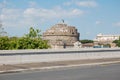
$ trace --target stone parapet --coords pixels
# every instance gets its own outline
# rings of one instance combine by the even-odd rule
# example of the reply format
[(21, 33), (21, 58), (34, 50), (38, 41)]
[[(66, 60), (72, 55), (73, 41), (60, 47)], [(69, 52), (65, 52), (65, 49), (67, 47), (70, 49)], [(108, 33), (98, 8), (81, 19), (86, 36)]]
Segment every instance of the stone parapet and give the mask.
[(69, 46), (74, 46), (74, 43), (78, 41), (79, 41), (79, 34), (77, 30), (74, 26), (69, 26), (66, 24), (57, 24), (53, 26), (49, 29), (45, 31), (47, 32), (44, 32), (43, 34), (43, 38), (44, 40), (48, 40), (50, 45), (51, 45), (52, 49), (54, 45), (55, 46), (58, 46), (58, 48), (62, 48), (60, 47), (63, 46), (63, 48), (67, 48)]

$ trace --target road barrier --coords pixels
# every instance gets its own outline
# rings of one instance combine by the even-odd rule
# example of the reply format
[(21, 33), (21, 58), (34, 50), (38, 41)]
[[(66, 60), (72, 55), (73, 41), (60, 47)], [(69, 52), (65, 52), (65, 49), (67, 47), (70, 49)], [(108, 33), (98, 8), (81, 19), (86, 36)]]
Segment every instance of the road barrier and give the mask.
[(120, 58), (120, 48), (95, 48), (97, 49), (93, 48), (82, 48), (78, 49), (54, 49), (38, 50), (0, 50), (0, 65), (11, 64), (18, 64), (29, 63), (44, 62), (50, 62), (59, 61), (74, 60), (92, 59), (98, 59), (113, 58)]

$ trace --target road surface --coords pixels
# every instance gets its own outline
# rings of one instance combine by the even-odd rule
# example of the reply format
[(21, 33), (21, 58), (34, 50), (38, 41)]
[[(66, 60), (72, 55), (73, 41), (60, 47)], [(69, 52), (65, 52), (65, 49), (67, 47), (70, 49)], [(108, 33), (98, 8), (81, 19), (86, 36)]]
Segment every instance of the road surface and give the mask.
[(103, 65), (89, 66), (68, 68), (53, 69), (47, 70), (33, 71), (28, 72), (14, 73), (0, 74), (0, 80), (120, 80), (120, 63), (115, 64)]

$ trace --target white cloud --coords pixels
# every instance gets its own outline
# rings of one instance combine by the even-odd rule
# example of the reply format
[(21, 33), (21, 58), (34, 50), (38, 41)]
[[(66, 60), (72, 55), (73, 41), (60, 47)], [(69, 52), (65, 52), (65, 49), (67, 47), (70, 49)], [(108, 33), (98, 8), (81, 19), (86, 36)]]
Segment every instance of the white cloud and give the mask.
[(16, 19), (20, 17), (22, 13), (22, 10), (18, 9), (10, 9), (4, 8), (2, 11), (1, 18), (4, 20), (11, 20)]
[(30, 26), (34, 24), (40, 24), (40, 22), (46, 22), (51, 20), (52, 19), (61, 19), (68, 18), (72, 18), (80, 16), (84, 14), (84, 11), (83, 11), (79, 9), (74, 8), (76, 9), (71, 9), (65, 10), (67, 9), (63, 9), (60, 7), (58, 8), (47, 9), (43, 8), (35, 8), (19, 9), (15, 9), (5, 8), (2, 10), (2, 14), (0, 15), (2, 19), (3, 23), (4, 26), (7, 27), (19, 27)]
[(96, 7), (98, 5), (97, 2), (96, 2), (92, 0), (87, 0), (81, 1), (75, 0), (71, 0), (71, 1), (63, 3), (63, 5), (67, 6), (74, 5), (78, 6), (82, 7), (80, 6), (85, 7)]
[(63, 9), (48, 9), (38, 8), (40, 9), (33, 8), (29, 8), (24, 11), (24, 16), (27, 17), (36, 17), (48, 19), (55, 18), (68, 17), (73, 17), (82, 15), (84, 12), (78, 9), (65, 10)]
[(96, 7), (97, 5), (98, 4), (94, 1), (80, 1), (78, 2), (77, 0), (76, 5), (86, 7)]
[(120, 22), (118, 22), (113, 25), (120, 27)]
[(102, 22), (100, 21), (96, 21), (95, 24), (102, 24)]
[(12, 25), (12, 27), (16, 25), (18, 25), (19, 20), (21, 20), (22, 16), (21, 17), (22, 13), (22, 10), (18, 9), (12, 9), (4, 8), (2, 11), (1, 16), (0, 14), (1, 18), (2, 22), (3, 22), (3, 26), (7, 27), (11, 27)]

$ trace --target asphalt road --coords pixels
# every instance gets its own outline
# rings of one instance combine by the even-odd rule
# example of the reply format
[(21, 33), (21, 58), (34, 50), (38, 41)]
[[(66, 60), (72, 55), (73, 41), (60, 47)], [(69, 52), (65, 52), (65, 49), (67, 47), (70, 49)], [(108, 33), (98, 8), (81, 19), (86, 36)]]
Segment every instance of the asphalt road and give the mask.
[(54, 69), (48, 70), (44, 70), (36, 71), (28, 72), (14, 73), (0, 74), (0, 80), (120, 80), (120, 63), (116, 64), (103, 65), (91, 66), (78, 67), (68, 68)]

